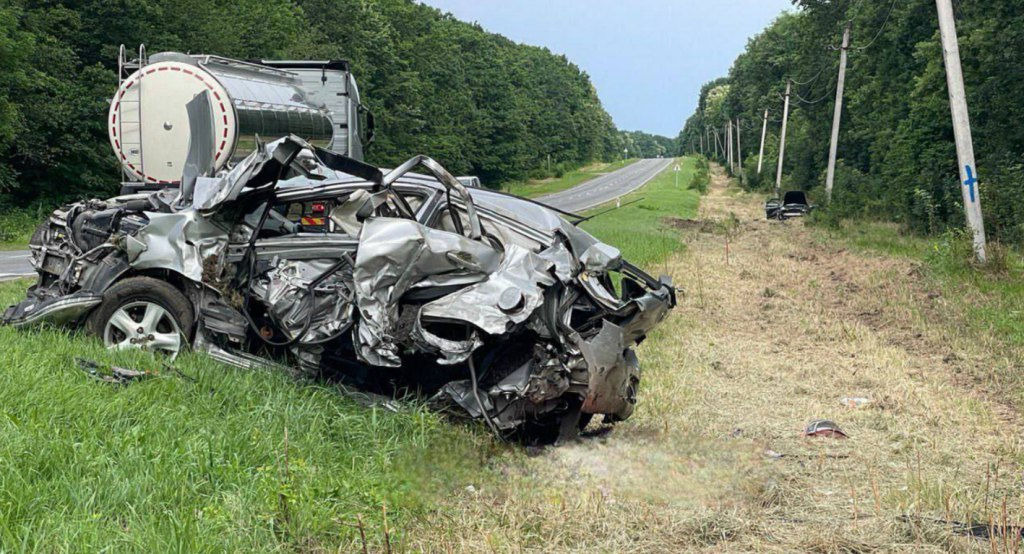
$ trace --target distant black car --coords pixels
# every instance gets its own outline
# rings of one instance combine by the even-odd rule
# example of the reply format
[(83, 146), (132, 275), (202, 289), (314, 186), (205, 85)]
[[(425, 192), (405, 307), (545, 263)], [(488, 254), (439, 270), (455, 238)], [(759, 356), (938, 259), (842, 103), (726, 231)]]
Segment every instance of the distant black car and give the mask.
[(767, 200), (765, 206), (766, 218), (783, 220), (794, 217), (802, 217), (808, 214), (813, 210), (814, 206), (810, 205), (804, 191), (787, 191), (784, 195), (781, 201), (777, 198), (772, 198)]

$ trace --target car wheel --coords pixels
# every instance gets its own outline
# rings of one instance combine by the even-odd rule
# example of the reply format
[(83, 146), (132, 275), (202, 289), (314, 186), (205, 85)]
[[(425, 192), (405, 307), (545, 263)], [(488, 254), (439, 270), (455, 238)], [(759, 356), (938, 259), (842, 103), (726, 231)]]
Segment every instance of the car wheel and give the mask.
[(86, 328), (88, 332), (101, 338), (108, 349), (119, 350), (137, 348), (161, 353), (173, 358), (190, 343), (194, 317), (192, 305), (186, 297), (169, 283), (148, 277), (135, 277), (120, 281), (105, 292), (103, 301), (86, 320)]

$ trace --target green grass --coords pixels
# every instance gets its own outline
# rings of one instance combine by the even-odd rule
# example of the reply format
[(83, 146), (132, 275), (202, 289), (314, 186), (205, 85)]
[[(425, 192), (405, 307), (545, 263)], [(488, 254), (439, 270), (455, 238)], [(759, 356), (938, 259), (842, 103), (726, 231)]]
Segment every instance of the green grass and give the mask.
[[(142, 352), (108, 353), (97, 340), (78, 332), (54, 328), (21, 330), (0, 326), (0, 434), (0, 550), (156, 552), (177, 551), (359, 551), (357, 516), (361, 514), (372, 551), (383, 551), (383, 510), (386, 505), (392, 546), (402, 544), (402, 530), (468, 484), (497, 484), (503, 477), (486, 464), (501, 448), (480, 427), (455, 424), (409, 401), (399, 413), (360, 406), (326, 384), (297, 381), (284, 371), (244, 370), (221, 364), (200, 353), (185, 353), (174, 362), (188, 378), (168, 373), (121, 386), (94, 381), (75, 365), (76, 356), (138, 369), (161, 369), (155, 359)], [(668, 169), (624, 201), (643, 196), (643, 201), (598, 217), (584, 227), (620, 248), (628, 259), (643, 266), (658, 262), (682, 247), (679, 232), (664, 228), (663, 217), (692, 217), (700, 195), (677, 187)], [(28, 281), (0, 283), (0, 307), (21, 300)], [(679, 182), (688, 183), (693, 171), (693, 160), (687, 159)]]
[(617, 170), (637, 161), (637, 157), (609, 163), (595, 163), (576, 170), (568, 172), (558, 178), (508, 183), (502, 190), (521, 196), (532, 198), (562, 191), (604, 174)]
[(53, 210), (49, 209), (44, 210), (42, 207), (21, 209), (3, 207), (0, 212), (0, 251), (17, 250), (27, 249), (29, 240), (38, 224)]
[[(279, 371), (246, 371), (217, 363), (200, 354), (184, 354), (174, 364), (197, 382), (171, 374), (119, 386), (94, 381), (74, 365), (75, 356), (142, 369), (158, 368), (153, 358), (142, 352), (108, 353), (95, 339), (59, 329), (27, 330), (0, 327), (2, 381), (0, 404), (0, 550), (51, 552), (284, 551), (317, 549), (354, 551), (357, 542), (356, 515), (362, 513), (371, 544), (382, 545), (383, 505), (393, 530), (428, 509), (442, 496), (473, 481), (495, 448), (484, 432), (448, 422), (412, 403), (399, 413), (359, 406), (329, 386), (300, 382)], [(6, 305), (23, 297), (26, 281), (0, 284), (0, 303)], [(401, 540), (400, 532), (392, 531), (393, 545)]]
[[(663, 261), (673, 253), (683, 248), (682, 234), (665, 224), (665, 218), (691, 218), (695, 216), (700, 196), (699, 191), (689, 188), (695, 172), (695, 160), (691, 158), (680, 158), (681, 172), (678, 178), (680, 185), (676, 186), (672, 164), (643, 187), (621, 199), (624, 206), (584, 223), (581, 227), (601, 240), (620, 249), (626, 259), (641, 267), (646, 267)], [(613, 203), (593, 209), (591, 214), (609, 209)], [(624, 205), (637, 199), (643, 199), (636, 203)]]
[(922, 264), (926, 275), (947, 299), (963, 303), (972, 332), (994, 333), (1015, 348), (1024, 348), (1024, 257), (1020, 252), (996, 244), (990, 245), (989, 256), (992, 262), (986, 269), (974, 265), (970, 238), (961, 233), (949, 233), (936, 237), (925, 237), (909, 234), (894, 224), (860, 221), (845, 221), (839, 226), (822, 227), (819, 231), (819, 239), (825, 241), (842, 240), (856, 249), (912, 259)]

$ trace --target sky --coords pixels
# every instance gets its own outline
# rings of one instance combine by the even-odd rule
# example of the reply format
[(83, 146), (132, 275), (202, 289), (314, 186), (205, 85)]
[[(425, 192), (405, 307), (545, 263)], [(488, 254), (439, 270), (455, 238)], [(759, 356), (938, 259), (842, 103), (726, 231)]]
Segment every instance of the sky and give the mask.
[(733, 61), (743, 50), (749, 37), (760, 32), (782, 11), (793, 6), (789, 0), (420, 0), (465, 21), (476, 22), (489, 31), (501, 34), (517, 42), (547, 47), (555, 53), (564, 54), (590, 75), (604, 106), (621, 130), (639, 130), (671, 137), (676, 136), (696, 106), (700, 87), (706, 82), (726, 74)]

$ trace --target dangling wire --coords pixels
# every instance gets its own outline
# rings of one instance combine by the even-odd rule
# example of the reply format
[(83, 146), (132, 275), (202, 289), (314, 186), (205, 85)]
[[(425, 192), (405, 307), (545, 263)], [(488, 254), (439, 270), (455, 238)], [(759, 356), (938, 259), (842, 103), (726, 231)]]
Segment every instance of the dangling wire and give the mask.
[(898, 0), (893, 0), (890, 5), (889, 9), (885, 18), (881, 26), (876, 33), (869, 43), (863, 47), (851, 48), (851, 50), (858, 51), (862, 51), (867, 49), (874, 44), (875, 41), (880, 37), (882, 33), (885, 29), (888, 22), (891, 16), (895, 6)]

